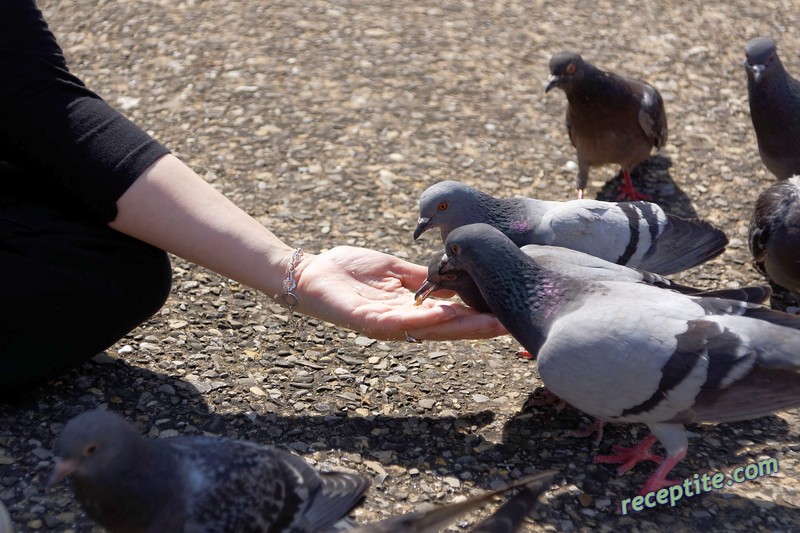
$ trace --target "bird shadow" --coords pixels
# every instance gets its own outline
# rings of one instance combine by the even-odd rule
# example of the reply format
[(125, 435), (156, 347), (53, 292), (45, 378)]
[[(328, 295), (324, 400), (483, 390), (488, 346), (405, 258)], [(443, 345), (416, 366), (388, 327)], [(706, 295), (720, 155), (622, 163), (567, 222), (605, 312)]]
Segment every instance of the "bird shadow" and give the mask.
[[(673, 179), (669, 171), (672, 166), (671, 158), (661, 155), (654, 155), (635, 167), (630, 174), (633, 182), (639, 192), (651, 195), (653, 202), (661, 206), (666, 212), (686, 218), (698, 218), (698, 215), (689, 197)], [(604, 184), (597, 194), (596, 199), (606, 201), (616, 201), (624, 180), (621, 170), (616, 176)]]
[[(583, 506), (585, 501), (609, 500), (617, 503), (634, 496), (656, 466), (652, 462), (638, 465), (620, 478), (616, 471), (617, 465), (593, 464), (595, 455), (613, 453), (612, 444), (631, 446), (649, 434), (646, 426), (635, 424), (606, 424), (601, 442), (596, 443), (596, 434), (584, 437), (572, 437), (569, 433), (590, 423), (592, 419), (568, 405), (562, 409), (549, 405), (536, 405), (534, 400), (541, 399), (541, 390), (537, 389), (527, 399), (520, 410), (509, 418), (503, 428), (502, 440), (498, 448), (504, 456), (518, 455), (536, 457), (551, 453), (553, 441), (564, 444), (557, 447), (564, 457), (551, 457), (546, 467), (560, 470), (566, 479), (580, 479), (581, 490), (587, 497), (578, 499), (578, 504)], [(767, 457), (780, 458), (789, 445), (797, 441), (790, 424), (779, 416), (771, 415), (753, 420), (723, 424), (690, 424), (686, 427), (689, 437), (689, 450), (685, 459), (678, 464), (670, 477), (679, 480), (692, 479), (695, 474), (713, 476), (717, 471), (729, 475), (739, 467), (746, 467)], [(794, 514), (797, 508), (790, 504), (783, 506), (777, 503), (775, 497), (768, 500), (749, 499), (723, 491), (731, 485), (730, 481), (722, 491), (711, 491), (693, 499), (688, 497), (678, 502), (676, 508), (693, 507), (697, 509), (708, 508), (709, 504), (703, 500), (710, 497), (717, 504), (729, 509), (746, 523), (747, 512), (763, 513), (765, 508), (780, 507)], [(691, 527), (713, 521), (713, 516), (704, 511), (692, 512)], [(637, 514), (637, 519), (646, 519), (657, 515), (660, 509), (649, 509)], [(612, 505), (602, 511), (620, 514), (620, 508)], [(663, 456), (663, 449), (658, 444), (652, 451)], [(582, 517), (582, 524), (590, 519)], [(774, 465), (779, 466), (779, 458)]]
[[(0, 464), (0, 479), (28, 479), (32, 488), (24, 498), (8, 505), (13, 518), (23, 516), (30, 505), (61, 506), (58, 513), (78, 510), (65, 484), (49, 490), (44, 489), (53, 461), (42, 460), (42, 449), (51, 451), (56, 437), (68, 419), (90, 408), (109, 408), (124, 415), (149, 436), (212, 434), (281, 447), (306, 456), (322, 451), (340, 456), (346, 465), (374, 461), (396, 475), (433, 475), (468, 480), (486, 490), (506, 481), (499, 472), (516, 477), (549, 468), (560, 471), (547, 503), (532, 514), (534, 521), (562, 529), (565, 515), (578, 528), (590, 527), (605, 513), (618, 513), (617, 502), (632, 496), (650, 470), (639, 466), (631, 474), (618, 479), (612, 466), (592, 464), (593, 440), (567, 437), (563, 433), (589, 420), (569, 406), (558, 414), (550, 407), (526, 407), (505, 420), (491, 409), (438, 416), (406, 413), (361, 416), (351, 412), (324, 414), (291, 413), (291, 406), (277, 411), (266, 401), (243, 400), (239, 391), (213, 395), (211, 404), (193, 382), (118, 361), (108, 364), (87, 363), (13, 403), (0, 404), (0, 444), (9, 450), (38, 446), (38, 455), (12, 464)], [(769, 455), (769, 443), (787, 436), (789, 428), (781, 418), (767, 417), (755, 421), (690, 429), (703, 435), (691, 441), (689, 457), (676, 468), (675, 477), (688, 478), (695, 472), (729, 469), (753, 459), (746, 455), (761, 444)], [(601, 450), (614, 441), (632, 441), (645, 435), (643, 428), (630, 425), (608, 426)], [(762, 508), (747, 499), (727, 494), (726, 501), (735, 500), (734, 511), (744, 517)], [(92, 524), (79, 512), (73, 529), (87, 532)], [(502, 424), (501, 438), (486, 437), (498, 422)], [(719, 500), (720, 495), (706, 495), (678, 506), (688, 506), (709, 496)], [(638, 517), (656, 516), (657, 509), (639, 513)], [(381, 479), (374, 489), (390, 491), (390, 487), (380, 488)], [(586, 495), (597, 504), (586, 505)], [(388, 467), (403, 467), (400, 474)], [(687, 519), (692, 526), (702, 521)]]

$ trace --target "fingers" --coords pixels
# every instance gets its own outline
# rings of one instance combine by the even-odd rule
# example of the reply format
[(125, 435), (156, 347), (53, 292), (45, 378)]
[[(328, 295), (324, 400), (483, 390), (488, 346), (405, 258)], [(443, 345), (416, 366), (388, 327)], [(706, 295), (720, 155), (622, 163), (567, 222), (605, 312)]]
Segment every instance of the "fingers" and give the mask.
[(477, 314), (475, 315), (457, 317), (446, 322), (429, 327), (407, 329), (407, 335), (418, 341), (429, 340), (488, 339), (509, 333), (492, 314)]
[(389, 340), (407, 340), (408, 342), (430, 340), (487, 339), (508, 333), (493, 314), (481, 313), (459, 304), (430, 305), (407, 307), (395, 310), (384, 316), (383, 327), (379, 327), (368, 333), (371, 337)]

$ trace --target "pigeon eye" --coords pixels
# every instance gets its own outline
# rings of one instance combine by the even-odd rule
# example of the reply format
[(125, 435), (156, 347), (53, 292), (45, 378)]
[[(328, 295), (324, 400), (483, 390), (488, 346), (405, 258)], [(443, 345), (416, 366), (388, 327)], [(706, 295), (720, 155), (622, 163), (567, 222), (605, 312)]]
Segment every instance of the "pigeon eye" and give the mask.
[(93, 444), (89, 444), (84, 448), (83, 452), (83, 456), (84, 456), (88, 457), (93, 455), (97, 450), (97, 445)]
[(578, 66), (574, 63), (570, 63), (567, 67), (565, 71), (565, 72), (567, 75), (571, 75), (576, 71), (577, 67)]
[(458, 245), (456, 244), (452, 244), (450, 248), (451, 253), (455, 255), (456, 255), (459, 253), (460, 249)]
[(456, 279), (456, 275), (451, 273), (447, 274), (442, 275), (442, 279), (446, 281), (453, 281)]
[(440, 211), (446, 210), (448, 206), (448, 203), (445, 201), (438, 203), (437, 209)]

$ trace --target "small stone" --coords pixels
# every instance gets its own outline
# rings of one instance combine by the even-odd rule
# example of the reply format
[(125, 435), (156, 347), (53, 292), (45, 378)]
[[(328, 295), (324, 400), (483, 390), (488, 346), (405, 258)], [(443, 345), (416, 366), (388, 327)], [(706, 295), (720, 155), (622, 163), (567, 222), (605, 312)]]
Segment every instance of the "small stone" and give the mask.
[(120, 355), (124, 355), (129, 354), (134, 352), (134, 348), (130, 345), (126, 344), (119, 348), (118, 353)]
[(368, 347), (375, 343), (376, 341), (377, 340), (366, 337), (362, 336), (357, 336), (354, 342), (357, 346)]
[(428, 398), (425, 399), (422, 399), (418, 402), (420, 406), (421, 407), (425, 409), (431, 409), (435, 406), (436, 400)]
[(164, 384), (160, 386), (159, 386), (157, 390), (158, 391), (166, 394), (171, 396), (175, 395), (175, 388), (168, 384)]
[(458, 489), (461, 485), (461, 483), (459, 479), (455, 477), (451, 476), (447, 476), (443, 478), (443, 481), (448, 485), (454, 489)]
[(473, 393), (472, 398), (475, 403), (485, 403), (489, 401), (490, 399), (489, 397), (482, 394), (474, 394)]
[(49, 459), (52, 457), (52, 453), (50, 451), (40, 447), (31, 451), (31, 453), (40, 459)]
[(266, 396), (266, 393), (260, 388), (256, 386), (250, 386), (249, 391), (253, 394), (257, 396)]
[(116, 360), (106, 352), (101, 352), (92, 357), (92, 361), (98, 364), (112, 364), (116, 362)]

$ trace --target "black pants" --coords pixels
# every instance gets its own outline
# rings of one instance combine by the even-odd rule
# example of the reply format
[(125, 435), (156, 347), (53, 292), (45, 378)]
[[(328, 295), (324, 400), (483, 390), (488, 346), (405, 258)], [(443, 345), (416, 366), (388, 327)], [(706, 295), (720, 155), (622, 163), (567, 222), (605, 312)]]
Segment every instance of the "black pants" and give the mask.
[(0, 198), (0, 401), (12, 399), (19, 392), (39, 384), (92, 357), (113, 344), (160, 309), (167, 297), (171, 283), (171, 270), (167, 254), (163, 251), (113, 230), (101, 223), (94, 223), (65, 214), (54, 207)]

